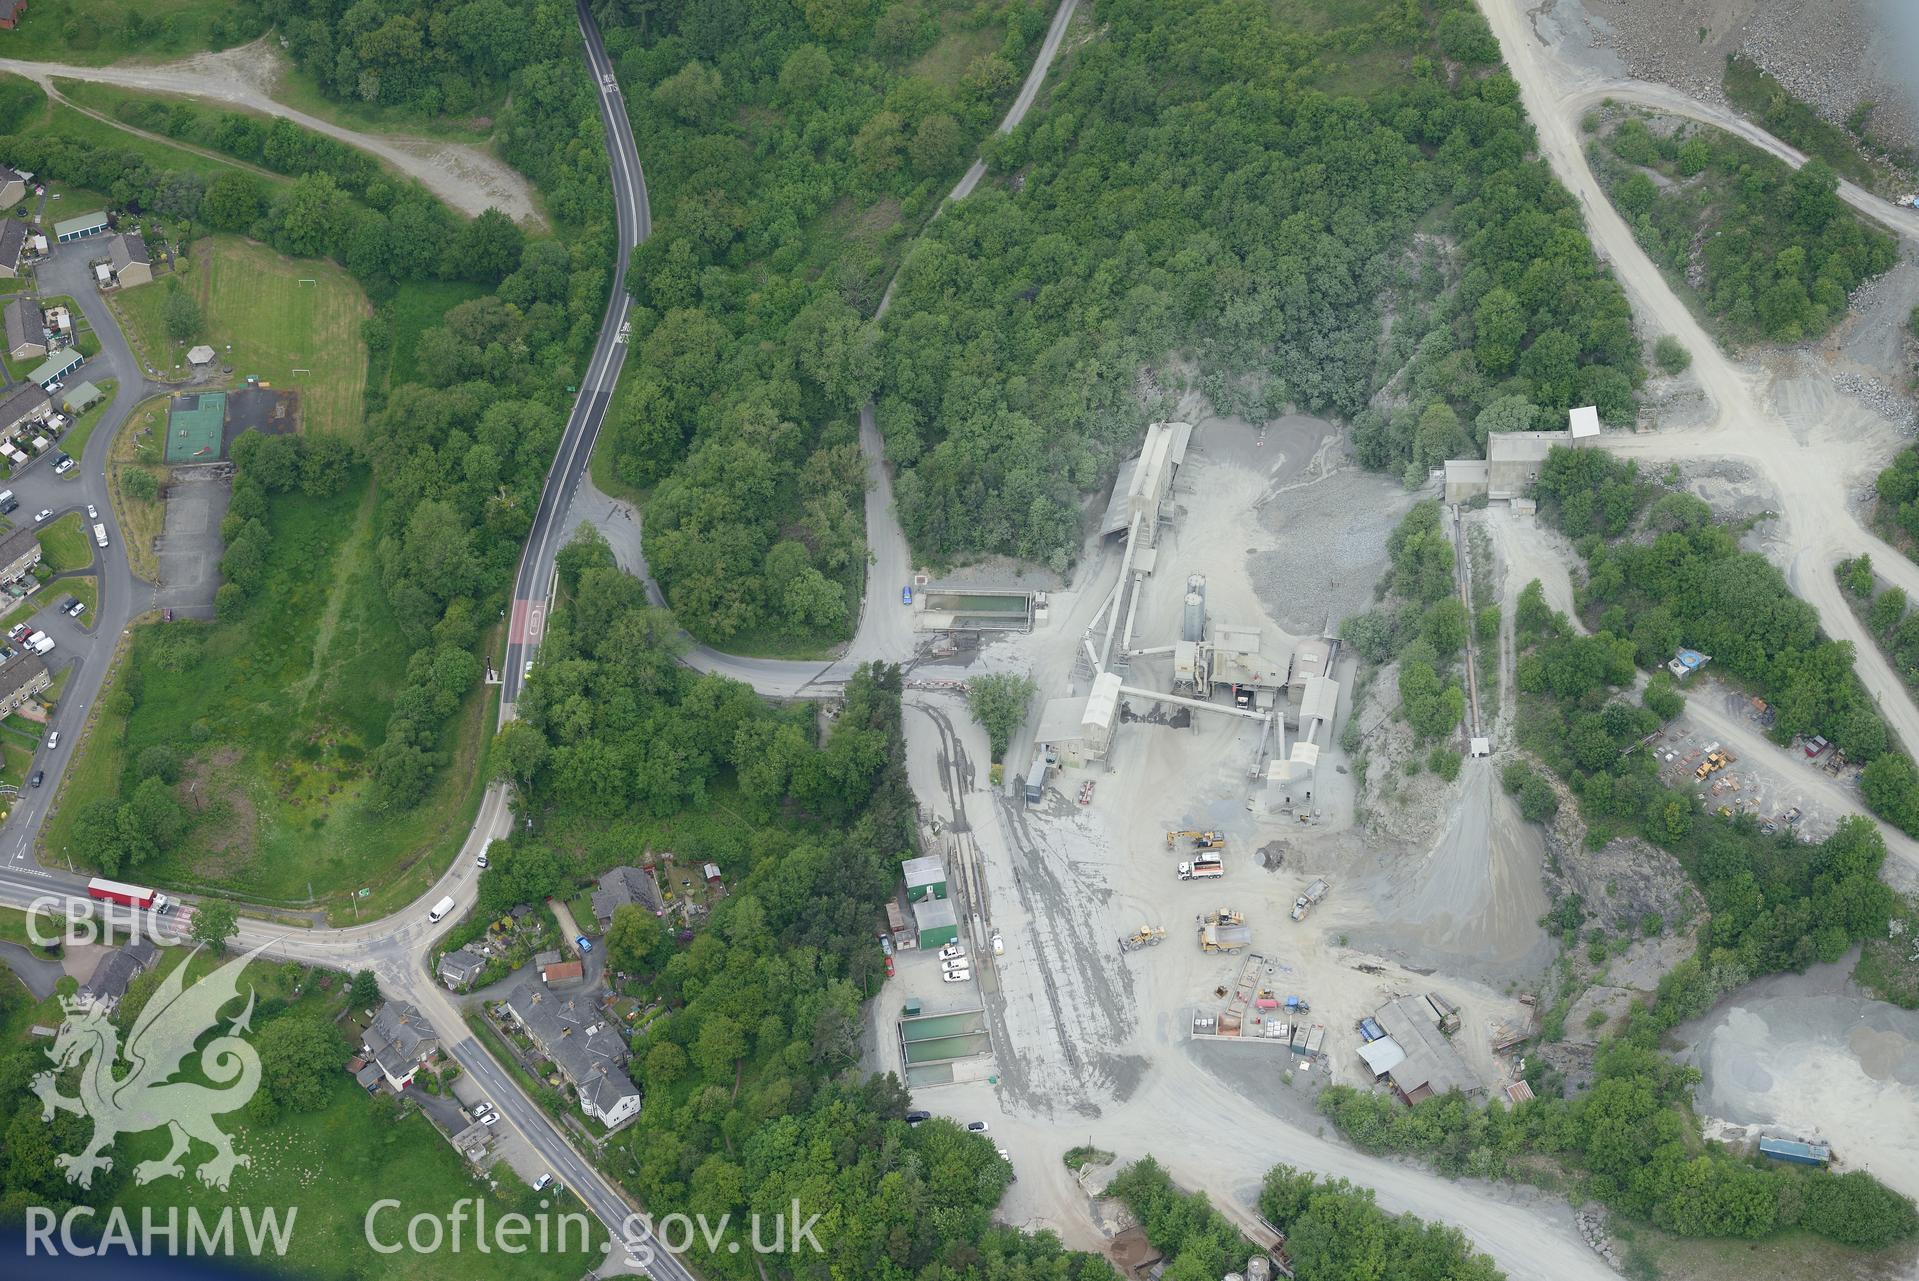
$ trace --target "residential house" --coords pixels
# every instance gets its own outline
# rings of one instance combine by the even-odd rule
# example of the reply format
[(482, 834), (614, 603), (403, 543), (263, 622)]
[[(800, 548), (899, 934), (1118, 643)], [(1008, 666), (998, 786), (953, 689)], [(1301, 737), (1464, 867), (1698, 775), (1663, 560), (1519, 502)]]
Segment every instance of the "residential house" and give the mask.
[(47, 349), (43, 318), (38, 300), (28, 295), (20, 294), (8, 299), (4, 308), (4, 329), (7, 354), (11, 359), (20, 360), (45, 356)]
[(43, 388), (65, 377), (84, 363), (84, 358), (77, 347), (69, 346), (56, 352), (28, 374), (29, 381)]
[(12, 278), (17, 276), (27, 240), (27, 224), (24, 220), (7, 216), (4, 208), (0, 208), (0, 254), (0, 277)]
[(403, 1001), (388, 1001), (381, 1006), (365, 1034), (362, 1054), (378, 1066), (385, 1082), (396, 1094), (412, 1083), (418, 1068), (436, 1056), (440, 1048), (439, 1039), (417, 1008)]
[(112, 236), (108, 244), (109, 264), (115, 284), (127, 288), (151, 282), (153, 278), (150, 257), (142, 235), (136, 231)]
[(42, 387), (34, 383), (16, 384), (0, 392), (0, 441), (9, 440), (30, 424), (44, 418), (49, 408), (49, 397)]
[(578, 1094), (583, 1111), (610, 1128), (621, 1124), (640, 1113), (641, 1093), (625, 1070), (628, 1053), (623, 1027), (603, 1017), (595, 994), (560, 995), (528, 980), (517, 987), (506, 1003), (507, 1011), (546, 1056), (553, 1061)]
[(78, 990), (77, 999), (87, 1007), (103, 1007), (108, 1014), (114, 1012), (134, 978), (154, 965), (159, 958), (159, 949), (151, 940), (139, 936), (100, 960), (88, 982)]
[(0, 584), (11, 583), (26, 575), (42, 559), (42, 552), (35, 530), (32, 526), (21, 526), (9, 530), (0, 536)]
[(445, 953), (441, 958), (438, 968), (439, 977), (450, 990), (457, 992), (466, 992), (487, 966), (487, 959), (465, 947)]
[[(4, 164), (0, 164), (0, 211), (9, 211), (25, 200), (31, 175), (19, 172)], [(4, 28), (7, 23), (4, 15), (15, 6), (7, 0), (0, 0), (0, 28)], [(23, 3), (16, 6), (23, 11)]]
[(0, 0), (0, 30), (11, 30), (15, 28), (27, 9), (27, 0)]
[(0, 662), (0, 717), (9, 716), (34, 695), (50, 686), (52, 677), (41, 655), (30, 652), (22, 652), (9, 659)]
[(109, 229), (108, 214), (101, 209), (76, 217), (56, 222), (54, 228), (56, 239), (59, 243), (67, 243), (106, 233)]
[(594, 914), (603, 930), (609, 924), (617, 907), (634, 903), (657, 917), (664, 913), (663, 898), (655, 876), (650, 870), (628, 866), (612, 868), (600, 877), (598, 889), (592, 894), (591, 903)]

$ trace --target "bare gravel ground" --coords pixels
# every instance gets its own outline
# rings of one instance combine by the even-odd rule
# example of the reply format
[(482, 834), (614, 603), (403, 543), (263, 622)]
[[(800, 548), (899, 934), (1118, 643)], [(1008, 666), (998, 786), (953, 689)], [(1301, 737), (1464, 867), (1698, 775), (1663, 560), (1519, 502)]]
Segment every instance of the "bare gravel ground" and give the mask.
[(1680, 1059), (1698, 1067), (1703, 1075), (1695, 1095), (1698, 1111), (1756, 1133), (1822, 1139), (1832, 1143), (1843, 1168), (1867, 1169), (1894, 1188), (1919, 1197), (1919, 1014), (1863, 997), (1847, 978), (1854, 960), (1850, 957), (1834, 965), (1816, 966), (1803, 975), (1781, 974), (1746, 985), (1703, 1018), (1675, 1029), (1673, 1036), (1686, 1045)]
[(485, 150), (468, 144), (424, 138), (357, 132), (279, 103), (272, 95), (285, 66), (281, 56), (265, 38), (250, 44), (161, 65), (88, 67), (0, 58), (0, 69), (25, 76), (45, 86), (55, 77), (112, 84), (131, 88), (207, 99), (290, 120), (368, 152), (414, 178), (459, 212), (472, 216), (496, 206), (515, 220), (537, 226), (545, 226), (528, 179)]

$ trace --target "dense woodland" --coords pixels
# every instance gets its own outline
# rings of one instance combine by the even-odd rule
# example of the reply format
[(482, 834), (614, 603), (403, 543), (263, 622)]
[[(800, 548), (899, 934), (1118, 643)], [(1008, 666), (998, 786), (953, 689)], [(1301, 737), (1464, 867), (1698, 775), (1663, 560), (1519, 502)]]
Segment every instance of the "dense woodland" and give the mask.
[(503, 0), (259, 0), (251, 6), (275, 27), (293, 57), (329, 96), (346, 101), (416, 108), (422, 115), (462, 115), (489, 108), (507, 88), (515, 73), (539, 63), (564, 57), (576, 32), (574, 4), (561, 0), (511, 4)]
[(1596, 174), (1650, 256), (1689, 293), (1728, 339), (1793, 343), (1825, 334), (1846, 315), (1849, 294), (1867, 279), (1891, 268), (1897, 256), (1892, 236), (1869, 225), (1838, 200), (1836, 175), (1822, 160), (1813, 160), (1796, 170), (1754, 146), (1715, 129), (1689, 124), (1674, 132), (1655, 132), (1638, 116), (1625, 115), (1603, 129), (1589, 149)]
[[(625, 990), (660, 1008), (634, 1035), (633, 1073), (648, 1092), (642, 1119), (611, 1141), (604, 1167), (655, 1212), (770, 1213), (797, 1197), (804, 1213), (825, 1212), (820, 1235), (834, 1276), (1106, 1280), (1105, 1263), (1061, 1251), (1055, 1240), (996, 1231), (988, 1217), (1012, 1173), (986, 1140), (943, 1121), (906, 1125), (907, 1092), (891, 1077), (860, 1082), (856, 1070), (862, 1007), (885, 977), (872, 926), (915, 842), (913, 801), (905, 779), (897, 668), (864, 668), (847, 687), (845, 706), (822, 743), (812, 709), (772, 707), (742, 684), (680, 667), (671, 617), (647, 605), (640, 582), (616, 568), (602, 541), (569, 545), (561, 560), (561, 601), (515, 720), (497, 738), (495, 761), (518, 785), (536, 829), (497, 846), (481, 887), (482, 916), (549, 894), (568, 895), (604, 867), (669, 842), (680, 858), (720, 862), (730, 887), (688, 945), (642, 914), (607, 933), (608, 963), (629, 976)], [(703, 1275), (753, 1278), (752, 1256), (726, 1254), (699, 1260)]]
[(1437, 460), (1472, 450), (1487, 431), (1559, 423), (1567, 406), (1594, 402), (1610, 420), (1629, 418), (1640, 365), (1625, 297), (1596, 264), (1573, 203), (1536, 158), (1513, 80), (1493, 67), (1498, 48), (1464, 0), (1420, 5), (1356, 3), (1308, 30), (1263, 8), (1201, 0), (1102, 3), (1099, 38), (1071, 54), (1046, 107), (990, 150), (992, 181), (937, 221), (909, 257), (884, 326), (878, 404), (903, 521), (920, 554), (944, 560), (994, 551), (1063, 567), (1078, 548), (1080, 501), (1136, 443), (1146, 413), (1134, 397), (1140, 370), (1190, 351), (1219, 410), (1266, 417), (1290, 406), (1353, 418), (1355, 447), (1367, 465), (1422, 474)]
[(642, 137), (654, 229), (629, 270), (636, 352), (605, 437), (623, 484), (652, 492), (645, 521), (649, 561), (678, 617), (699, 637), (737, 647), (841, 639), (850, 632), (864, 578), (863, 469), (857, 446), (858, 413), (879, 379), (871, 317), (902, 250), (961, 172), (1010, 95), (1052, 8), (1041, 0), (976, 0), (968, 4), (735, 3), (622, 5), (631, 23), (606, 30), (637, 137)]

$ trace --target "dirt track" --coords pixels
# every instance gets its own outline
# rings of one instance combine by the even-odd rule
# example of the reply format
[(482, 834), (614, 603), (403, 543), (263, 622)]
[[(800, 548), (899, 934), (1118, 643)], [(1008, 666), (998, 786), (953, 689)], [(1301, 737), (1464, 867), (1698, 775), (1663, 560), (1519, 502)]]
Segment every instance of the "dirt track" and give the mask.
[[(1791, 380), (1795, 413), (1782, 413), (1771, 374), (1739, 365), (1725, 355), (1672, 291), (1604, 194), (1586, 161), (1578, 125), (1583, 105), (1609, 85), (1572, 68), (1536, 39), (1525, 14), (1496, 0), (1481, 0), (1553, 171), (1581, 203), (1596, 250), (1611, 264), (1633, 303), (1642, 335), (1674, 334), (1693, 354), (1692, 373), (1716, 411), (1703, 427), (1606, 439), (1615, 452), (1653, 462), (1732, 458), (1747, 462), (1777, 495), (1779, 521), (1773, 553), (1796, 592), (1814, 606), (1828, 635), (1853, 643), (1859, 673), (1907, 751), (1919, 754), (1919, 711), (1873, 641), (1846, 606), (1831, 572), (1836, 561), (1867, 551), (1888, 579), (1912, 593), (1919, 592), (1919, 567), (1870, 533), (1851, 510), (1851, 499), (1900, 442), (1892, 425), (1842, 396), (1817, 375)], [(1674, 93), (1693, 115), (1698, 105)], [(1910, 865), (1910, 852), (1895, 852)]]
[(485, 150), (469, 144), (414, 137), (369, 134), (348, 129), (284, 105), (270, 96), (280, 73), (279, 55), (264, 41), (163, 65), (86, 67), (15, 59), (0, 59), (0, 70), (25, 76), (50, 89), (55, 77), (214, 100), (264, 114), (281, 117), (370, 153), (419, 182), (453, 208), (470, 216), (495, 206), (516, 220), (544, 226), (528, 179)]

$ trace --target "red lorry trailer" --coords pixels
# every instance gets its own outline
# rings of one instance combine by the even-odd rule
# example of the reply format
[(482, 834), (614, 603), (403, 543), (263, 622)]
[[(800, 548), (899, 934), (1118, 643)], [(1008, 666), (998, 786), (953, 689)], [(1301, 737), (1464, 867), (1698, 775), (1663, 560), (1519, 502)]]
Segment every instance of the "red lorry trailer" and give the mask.
[(172, 903), (167, 896), (147, 887), (143, 887), (96, 877), (90, 880), (87, 888), (89, 896), (97, 900), (109, 901), (131, 907), (162, 912), (168, 911)]

